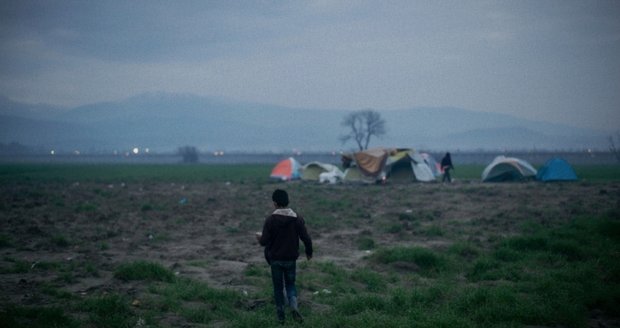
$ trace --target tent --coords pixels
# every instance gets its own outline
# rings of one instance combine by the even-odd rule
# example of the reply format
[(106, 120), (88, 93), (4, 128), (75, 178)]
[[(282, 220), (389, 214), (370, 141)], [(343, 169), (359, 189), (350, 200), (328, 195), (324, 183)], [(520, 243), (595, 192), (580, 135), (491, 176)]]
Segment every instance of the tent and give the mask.
[(346, 168), (344, 181), (376, 182), (388, 179), (395, 182), (427, 181), (434, 181), (435, 177), (431, 169), (421, 155), (410, 149), (378, 148), (343, 155), (343, 162)]
[(527, 180), (535, 177), (537, 173), (536, 169), (529, 163), (521, 159), (511, 157), (501, 156), (497, 156), (484, 170), (482, 174), (482, 182), (494, 182), (517, 181)]
[(388, 157), (385, 168), (385, 174), (390, 181), (397, 182), (403, 182), (420, 181), (424, 182), (435, 181), (435, 177), (431, 169), (422, 156), (422, 155), (411, 150), (399, 150)]
[(346, 182), (351, 182), (372, 183), (376, 183), (377, 181), (376, 177), (372, 176), (367, 176), (356, 166), (351, 166), (344, 171), (344, 176), (343, 181)]
[(435, 181), (436, 177), (427, 161), (426, 161), (422, 155), (411, 151), (407, 153), (410, 158), (412, 167), (415, 177), (415, 179), (419, 181), (426, 182)]
[(323, 163), (319, 162), (312, 162), (303, 166), (301, 172), (301, 179), (304, 180), (320, 181), (321, 174), (326, 173), (331, 173), (330, 175), (337, 179), (341, 179), (344, 177), (344, 173), (336, 166), (332, 164)]
[(576, 174), (574, 170), (568, 162), (563, 159), (559, 158), (553, 158), (549, 160), (541, 167), (536, 176), (537, 180), (545, 182), (554, 181), (574, 181), (578, 179)]
[(420, 155), (423, 159), (426, 164), (428, 165), (432, 172), (435, 177), (439, 177), (443, 174), (440, 163), (436, 161), (433, 156), (427, 153), (420, 153)]
[(301, 166), (299, 162), (292, 157), (283, 160), (277, 163), (275, 167), (272, 169), (270, 177), (276, 179), (284, 181), (292, 180), (300, 178), (300, 172)]
[(353, 153), (345, 154), (342, 155), (342, 162), (345, 169), (344, 176), (344, 181), (349, 182), (355, 182), (374, 183), (382, 180), (385, 176), (384, 170), (389, 154), (395, 151), (394, 149), (378, 148), (374, 148)]

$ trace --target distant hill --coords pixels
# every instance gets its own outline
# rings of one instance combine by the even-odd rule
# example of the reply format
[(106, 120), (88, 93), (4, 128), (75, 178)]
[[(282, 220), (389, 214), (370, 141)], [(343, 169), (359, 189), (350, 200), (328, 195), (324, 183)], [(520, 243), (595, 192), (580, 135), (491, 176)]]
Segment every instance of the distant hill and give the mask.
[[(150, 93), (115, 102), (104, 102), (68, 109), (51, 106), (22, 104), (0, 97), (0, 143), (17, 142), (31, 146), (70, 150), (77, 149), (105, 151), (129, 149), (133, 147), (147, 147), (159, 151), (172, 151), (182, 145), (192, 145), (202, 150), (271, 151), (288, 151), (295, 149), (306, 151), (328, 151), (353, 149), (353, 144), (341, 145), (337, 138), (346, 131), (339, 124), (348, 111), (294, 108), (242, 102), (184, 94)], [(400, 110), (380, 111), (387, 124), (388, 134), (382, 138), (373, 140), (370, 146), (410, 147), (429, 150), (526, 149), (565, 149), (606, 148), (605, 132), (574, 128), (558, 124), (520, 119), (509, 115), (480, 112), (457, 108), (412, 108)]]

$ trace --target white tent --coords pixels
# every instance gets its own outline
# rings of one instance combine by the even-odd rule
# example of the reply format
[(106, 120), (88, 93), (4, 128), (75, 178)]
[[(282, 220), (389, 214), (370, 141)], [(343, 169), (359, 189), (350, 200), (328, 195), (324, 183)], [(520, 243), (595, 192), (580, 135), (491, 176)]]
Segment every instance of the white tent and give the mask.
[(531, 164), (521, 159), (500, 155), (495, 158), (485, 169), (482, 174), (482, 182), (489, 182), (520, 181), (530, 179), (536, 177), (537, 171)]
[(441, 169), (440, 164), (435, 160), (433, 156), (427, 153), (420, 153), (420, 154), (433, 173), (435, 177), (440, 177), (443, 173)]
[(418, 181), (426, 182), (435, 181), (436, 179), (434, 174), (432, 170), (421, 154), (412, 151), (412, 152), (407, 153), (411, 159), (412, 163), (411, 162), (412, 167), (415, 177)]
[(340, 179), (341, 181), (344, 177), (344, 174), (336, 165), (318, 162), (315, 161), (307, 164), (302, 167), (301, 174), (301, 178), (304, 180), (309, 180), (323, 182), (321, 180), (321, 176), (328, 179), (331, 183), (331, 181)]

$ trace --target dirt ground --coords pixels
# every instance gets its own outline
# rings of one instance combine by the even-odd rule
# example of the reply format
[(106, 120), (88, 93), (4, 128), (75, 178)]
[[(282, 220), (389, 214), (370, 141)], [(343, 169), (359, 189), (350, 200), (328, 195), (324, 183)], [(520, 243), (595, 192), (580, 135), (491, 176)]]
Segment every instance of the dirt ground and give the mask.
[(438, 248), (446, 247), (457, 241), (471, 242), (484, 247), (498, 238), (520, 232), (524, 224), (531, 222), (552, 225), (578, 217), (620, 213), (620, 183), (590, 183), (586, 182), (551, 184), (533, 183), (483, 184), (479, 182), (460, 181), (453, 184), (322, 185), (299, 182), (284, 184), (232, 183), (221, 182), (193, 184), (157, 183), (36, 183), (0, 186), (0, 226), (1, 244), (0, 304), (49, 305), (55, 298), (34, 291), (47, 283), (76, 295), (87, 296), (103, 291), (120, 291), (129, 294), (136, 292), (129, 283), (120, 284), (112, 275), (119, 264), (137, 260), (152, 260), (172, 269), (176, 274), (207, 282), (212, 286), (248, 291), (255, 287), (244, 285), (243, 273), (247, 265), (264, 265), (262, 249), (256, 243), (253, 234), (261, 229), (264, 217), (272, 211), (271, 192), (276, 188), (287, 188), (291, 197), (291, 207), (304, 216), (315, 245), (315, 261), (332, 261), (344, 267), (363, 265), (362, 258), (371, 251), (361, 249), (356, 242), (360, 236), (370, 236), (378, 247), (402, 244)]

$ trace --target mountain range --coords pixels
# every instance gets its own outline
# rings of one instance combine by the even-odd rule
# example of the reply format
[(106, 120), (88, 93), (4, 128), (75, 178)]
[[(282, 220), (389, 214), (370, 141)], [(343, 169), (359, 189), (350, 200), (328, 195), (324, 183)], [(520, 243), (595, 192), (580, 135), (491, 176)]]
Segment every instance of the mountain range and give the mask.
[[(202, 151), (220, 150), (253, 152), (310, 151), (354, 150), (354, 144), (341, 144), (339, 136), (348, 132), (340, 123), (349, 111), (283, 107), (187, 94), (159, 93), (146, 93), (119, 101), (98, 103), (72, 108), (64, 108), (42, 104), (35, 105), (16, 102), (0, 96), (0, 143), (18, 143), (41, 149), (76, 150), (104, 152), (116, 150), (123, 151), (137, 147), (162, 152), (175, 151), (179, 146), (191, 145)], [(416, 107), (402, 110), (377, 110), (386, 122), (387, 132), (383, 137), (372, 139), (370, 146), (403, 147), (439, 151), (448, 150), (547, 149), (551, 150), (604, 149), (607, 144), (607, 132), (572, 127), (560, 124), (522, 119), (510, 115), (484, 112), (452, 107)]]

